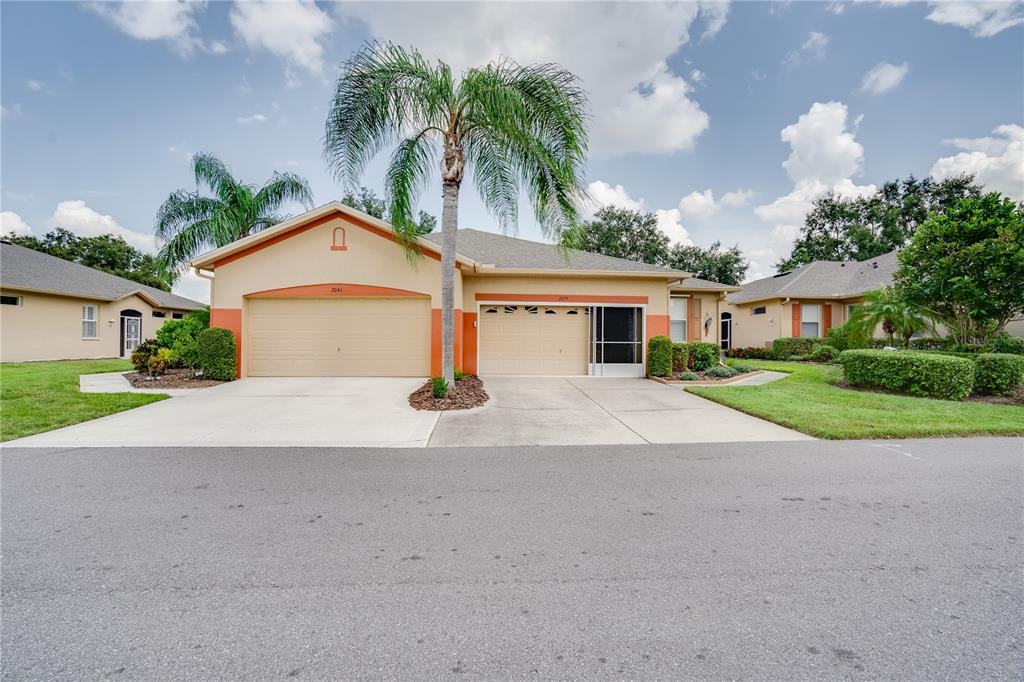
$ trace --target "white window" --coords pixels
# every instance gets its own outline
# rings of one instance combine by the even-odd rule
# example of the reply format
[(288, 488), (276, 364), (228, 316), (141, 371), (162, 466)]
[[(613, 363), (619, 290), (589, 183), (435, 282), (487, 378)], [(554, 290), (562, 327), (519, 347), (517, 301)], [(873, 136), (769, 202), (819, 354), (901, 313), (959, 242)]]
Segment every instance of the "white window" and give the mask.
[(818, 337), (820, 333), (821, 307), (819, 304), (800, 304), (801, 337)]
[(95, 305), (88, 304), (82, 306), (82, 338), (97, 338), (97, 311)]
[(673, 342), (681, 343), (687, 341), (687, 329), (688, 299), (682, 298), (671, 298), (669, 306), (670, 322), (670, 337)]
[(21, 306), (21, 296), (13, 296), (5, 295), (0, 297), (0, 304), (4, 305)]

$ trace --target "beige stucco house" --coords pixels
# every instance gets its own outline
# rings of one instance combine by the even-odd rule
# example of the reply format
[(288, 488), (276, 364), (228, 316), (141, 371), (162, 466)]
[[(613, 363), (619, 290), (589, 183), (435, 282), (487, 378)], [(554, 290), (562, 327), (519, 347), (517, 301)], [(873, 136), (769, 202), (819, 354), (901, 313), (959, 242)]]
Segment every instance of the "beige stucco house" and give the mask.
[(181, 318), (186, 312), (203, 307), (201, 303), (119, 277), (7, 242), (0, 244), (0, 362), (127, 357), (143, 339), (153, 337), (156, 330), (168, 320)]
[[(421, 256), (410, 260), (388, 224), (338, 202), (333, 202), (204, 255), (192, 262), (198, 274), (211, 279), (211, 325), (230, 328), (237, 338), (240, 376), (426, 376), (440, 373), (441, 337), (440, 236), (430, 234), (414, 242)], [(725, 294), (736, 288), (693, 279), (686, 272), (464, 228), (458, 232), (455, 286), (455, 365), (463, 371), (489, 374), (642, 376), (645, 370), (647, 338), (671, 334), (675, 339), (719, 343), (719, 320)]]

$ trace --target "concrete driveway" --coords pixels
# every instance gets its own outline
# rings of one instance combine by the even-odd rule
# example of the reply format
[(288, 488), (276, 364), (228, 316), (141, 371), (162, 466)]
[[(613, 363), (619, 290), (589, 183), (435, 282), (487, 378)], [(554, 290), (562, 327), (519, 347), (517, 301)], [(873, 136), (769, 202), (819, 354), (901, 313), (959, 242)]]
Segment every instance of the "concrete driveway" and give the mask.
[(606, 378), (488, 377), (484, 382), (492, 398), (486, 406), (466, 411), (442, 413), (416, 411), (409, 406), (407, 396), (421, 384), (421, 378), (251, 378), (204, 390), (6, 444), (20, 447), (219, 446), (299, 446), (384, 447), (625, 444), (742, 441), (811, 440), (806, 436), (656, 382), (632, 378)]

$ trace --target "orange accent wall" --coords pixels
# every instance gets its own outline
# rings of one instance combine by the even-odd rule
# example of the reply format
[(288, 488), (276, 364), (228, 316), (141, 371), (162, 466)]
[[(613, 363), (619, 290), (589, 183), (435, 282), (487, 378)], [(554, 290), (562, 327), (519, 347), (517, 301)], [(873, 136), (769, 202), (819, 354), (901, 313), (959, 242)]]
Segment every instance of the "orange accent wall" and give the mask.
[[(433, 308), (431, 316), (431, 376), (440, 376), (442, 369), (442, 312), (440, 308)], [(455, 367), (463, 371), (468, 371), (462, 366), (463, 332), (464, 318), (462, 309), (455, 308), (454, 312), (453, 339), (454, 343), (453, 353)]]
[(791, 336), (795, 338), (801, 336), (801, 312), (799, 303), (795, 302), (791, 304), (792, 314), (792, 321)]
[(821, 336), (825, 336), (827, 331), (832, 327), (832, 305), (827, 303), (823, 305), (823, 331)]
[(241, 309), (235, 308), (211, 308), (210, 313), (210, 326), (225, 328), (231, 331), (234, 335), (236, 347), (236, 376), (241, 377), (242, 326), (241, 321), (242, 317), (242, 313)]
[(354, 297), (429, 297), (429, 294), (395, 288), (347, 283), (328, 283), (297, 286), (255, 292), (244, 295), (248, 298), (319, 298)]
[(622, 303), (647, 304), (650, 299), (646, 296), (582, 295), (531, 294), (527, 293), (516, 294), (488, 293), (477, 293), (474, 298), (478, 301), (498, 302), (507, 301), (546, 302), (559, 303)]
[(465, 372), (473, 374), (477, 374), (477, 364), (478, 330), (476, 325), (477, 317), (477, 313), (464, 312), (462, 315), (463, 324), (462, 361), (462, 365), (461, 369)]
[(646, 322), (646, 339), (648, 340), (654, 336), (670, 336), (670, 317), (667, 315), (647, 315)]

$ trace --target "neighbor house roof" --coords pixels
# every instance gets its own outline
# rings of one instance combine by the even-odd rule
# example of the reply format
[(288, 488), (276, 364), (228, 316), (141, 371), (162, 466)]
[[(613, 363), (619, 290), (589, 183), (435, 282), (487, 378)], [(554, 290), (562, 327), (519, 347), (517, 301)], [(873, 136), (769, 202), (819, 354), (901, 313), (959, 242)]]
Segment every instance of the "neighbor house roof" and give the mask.
[(672, 287), (672, 291), (714, 291), (737, 292), (741, 290), (741, 286), (726, 284), (694, 277), (691, 277), (684, 280), (678, 285)]
[(138, 294), (158, 307), (192, 310), (204, 307), (202, 303), (50, 255), (4, 241), (0, 245), (0, 287), (65, 295), (89, 299), (112, 301)]
[[(528, 271), (549, 270), (553, 271), (606, 272), (621, 274), (649, 274), (680, 278), (687, 277), (688, 273), (650, 264), (583, 251), (563, 248), (555, 245), (521, 239), (500, 234), (465, 228), (457, 230), (457, 246), (458, 252), (485, 266), (494, 266), (497, 270)], [(430, 233), (424, 239), (440, 246), (442, 233)]]
[(788, 272), (744, 284), (740, 292), (727, 296), (728, 303), (744, 303), (776, 298), (802, 298), (841, 299), (859, 296), (878, 288), (889, 285), (898, 266), (897, 252), (895, 251), (864, 261), (815, 261)]

